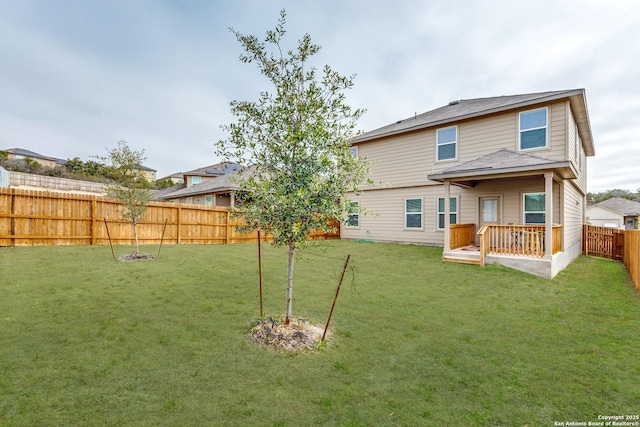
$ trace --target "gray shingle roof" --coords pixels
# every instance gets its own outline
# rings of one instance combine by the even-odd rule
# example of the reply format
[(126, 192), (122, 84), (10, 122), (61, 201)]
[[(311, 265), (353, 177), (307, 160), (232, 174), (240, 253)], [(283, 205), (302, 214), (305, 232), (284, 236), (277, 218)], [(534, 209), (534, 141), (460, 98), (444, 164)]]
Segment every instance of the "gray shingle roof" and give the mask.
[(244, 173), (243, 170), (236, 170), (225, 175), (221, 175), (211, 179), (205, 180), (201, 183), (186, 187), (184, 185), (173, 187), (174, 191), (165, 193), (162, 193), (161, 199), (169, 199), (196, 195), (201, 194), (209, 194), (219, 192), (233, 191), (239, 189), (238, 178)]
[(233, 172), (235, 170), (240, 169), (244, 166), (234, 163), (228, 162), (230, 163), (220, 163), (203, 167), (186, 172), (181, 173), (184, 175), (193, 176), (218, 176)]
[(640, 203), (619, 197), (608, 199), (596, 204), (595, 206), (603, 207), (617, 212), (626, 216), (640, 216)]
[(585, 149), (588, 155), (594, 154), (591, 132), (586, 105), (585, 93), (584, 89), (574, 89), (570, 90), (552, 91), (537, 93), (453, 101), (442, 107), (426, 112), (362, 134), (352, 140), (353, 144), (373, 139), (455, 122), (476, 117), (547, 102), (560, 99), (569, 98), (572, 103), (572, 108), (576, 114), (578, 123), (581, 128), (581, 136), (585, 144)]
[(568, 161), (561, 161), (527, 153), (519, 153), (505, 149), (497, 151), (459, 165), (454, 166), (439, 173), (429, 175), (428, 178), (434, 180), (442, 180), (446, 178), (472, 178), (476, 176), (491, 174), (506, 173), (539, 170), (548, 170), (553, 169), (558, 170), (561, 175), (566, 178), (576, 178), (576, 174), (571, 168), (571, 163)]

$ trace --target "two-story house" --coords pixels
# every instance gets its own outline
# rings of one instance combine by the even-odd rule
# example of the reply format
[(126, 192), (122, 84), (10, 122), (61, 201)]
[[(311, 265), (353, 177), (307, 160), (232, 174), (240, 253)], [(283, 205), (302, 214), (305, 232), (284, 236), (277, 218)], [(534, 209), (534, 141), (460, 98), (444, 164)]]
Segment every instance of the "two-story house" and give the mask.
[(155, 195), (154, 199), (160, 201), (166, 201), (176, 203), (198, 204), (212, 206), (222, 206), (226, 207), (235, 205), (235, 200), (234, 191), (238, 189), (239, 185), (235, 181), (239, 172), (243, 170), (244, 166), (234, 163), (218, 163), (218, 164), (207, 166), (182, 173), (183, 179), (181, 185), (160, 191)]
[(442, 107), (360, 135), (352, 141), (352, 153), (370, 160), (370, 176), (376, 185), (364, 187), (358, 196), (352, 195), (354, 210), (340, 232), (343, 238), (436, 245), (443, 246), (443, 259), (457, 262), (502, 264), (548, 278), (553, 277), (581, 254), (582, 226), (585, 218), (587, 183), (587, 157), (595, 154), (584, 89), (454, 101)]

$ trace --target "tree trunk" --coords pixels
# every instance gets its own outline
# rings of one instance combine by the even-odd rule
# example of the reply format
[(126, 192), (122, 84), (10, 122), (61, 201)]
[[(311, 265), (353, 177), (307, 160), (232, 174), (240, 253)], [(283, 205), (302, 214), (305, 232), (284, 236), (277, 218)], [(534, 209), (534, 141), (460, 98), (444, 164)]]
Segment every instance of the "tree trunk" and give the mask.
[(138, 239), (137, 230), (137, 223), (135, 222), (133, 223), (134, 237), (134, 253), (137, 254), (139, 253)]
[(285, 324), (289, 326), (291, 319), (292, 293), (292, 285), (295, 254), (295, 247), (291, 243), (289, 246), (288, 278), (287, 283), (287, 302), (285, 320)]

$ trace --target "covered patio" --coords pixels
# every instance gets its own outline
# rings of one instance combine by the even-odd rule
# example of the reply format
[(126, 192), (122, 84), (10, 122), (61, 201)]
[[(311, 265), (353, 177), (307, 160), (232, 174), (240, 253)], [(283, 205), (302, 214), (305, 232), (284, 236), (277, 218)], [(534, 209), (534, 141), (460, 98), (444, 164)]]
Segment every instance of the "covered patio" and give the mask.
[(506, 150), (505, 149), (427, 177), (442, 182), (444, 187), (444, 200), (450, 200), (453, 186), (461, 187), (464, 198), (473, 201), (462, 205), (456, 219), (460, 222), (452, 225), (450, 203), (444, 203), (444, 238), (443, 261), (483, 265), (488, 264), (500, 264), (545, 277), (551, 278), (568, 263), (563, 257), (565, 229), (564, 225), (566, 206), (565, 181), (578, 177), (571, 161), (559, 161), (529, 154), (518, 153)]

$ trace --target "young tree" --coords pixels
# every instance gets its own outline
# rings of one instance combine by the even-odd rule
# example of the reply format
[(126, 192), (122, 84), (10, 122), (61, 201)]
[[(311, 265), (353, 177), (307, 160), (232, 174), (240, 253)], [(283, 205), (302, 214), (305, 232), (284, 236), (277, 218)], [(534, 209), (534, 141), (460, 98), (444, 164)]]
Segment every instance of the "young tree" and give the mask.
[(349, 191), (357, 192), (359, 185), (367, 179), (368, 167), (366, 160), (351, 155), (350, 140), (356, 134), (355, 127), (364, 110), (354, 110), (345, 103), (344, 91), (352, 87), (355, 75), (344, 77), (325, 65), (321, 73), (307, 64), (309, 58), (318, 52), (320, 47), (312, 43), (308, 33), (298, 42), (297, 50), (284, 53), (282, 43), (285, 32), (286, 13), (282, 9), (276, 30), (268, 31), (263, 43), (251, 35), (245, 35), (231, 29), (245, 51), (240, 57), (242, 63), (255, 63), (261, 72), (273, 85), (273, 93), (262, 91), (257, 101), (231, 101), (230, 107), (238, 122), (221, 126), (229, 134), (229, 138), (216, 143), (217, 153), (227, 160), (249, 166), (241, 176), (237, 197), (241, 204), (241, 213), (247, 224), (246, 228), (267, 230), (272, 233), (275, 245), (288, 247), (288, 273), (285, 323), (290, 323), (295, 252), (302, 247), (313, 229), (328, 229), (330, 221), (345, 219), (351, 203), (346, 196)]
[(131, 222), (133, 226), (135, 246), (133, 254), (139, 254), (137, 225), (144, 214), (147, 206), (152, 197), (148, 182), (141, 167), (146, 158), (144, 154), (144, 150), (140, 151), (133, 150), (129, 148), (126, 141), (120, 140), (116, 148), (108, 149), (106, 156), (96, 156), (111, 172), (114, 182), (106, 186), (107, 194), (121, 203), (120, 215)]

